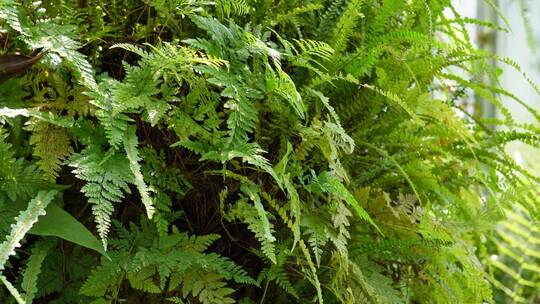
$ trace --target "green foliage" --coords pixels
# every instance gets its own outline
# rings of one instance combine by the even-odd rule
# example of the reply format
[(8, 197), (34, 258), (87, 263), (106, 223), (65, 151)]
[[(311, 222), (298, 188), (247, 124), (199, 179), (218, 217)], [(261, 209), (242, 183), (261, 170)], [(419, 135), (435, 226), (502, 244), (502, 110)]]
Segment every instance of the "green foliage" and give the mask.
[[(15, 222), (11, 227), (11, 232), (7, 236), (4, 242), (0, 244), (0, 271), (4, 270), (9, 257), (16, 254), (15, 249), (21, 246), (21, 242), (27, 232), (29, 231), (33, 224), (37, 222), (38, 217), (45, 214), (45, 209), (57, 193), (58, 192), (54, 191), (40, 191), (35, 198), (30, 201), (26, 210), (22, 212), (15, 218)], [(23, 300), (21, 296), (6, 278), (1, 273), (2, 281), (12, 295), (16, 298), (19, 303), (24, 303), (27, 301), (31, 301), (35, 294), (35, 277), (37, 274), (29, 272), (36, 271), (31, 269), (33, 267), (39, 267), (40, 262), (30, 259), (27, 269), (23, 278), (23, 287), (26, 293)], [(34, 275), (34, 279), (30, 277)], [(33, 265), (37, 263), (39, 265)], [(28, 282), (29, 280), (34, 282)]]
[(118, 203), (122, 201), (123, 195), (123, 191), (129, 192), (128, 182), (132, 181), (132, 177), (127, 158), (125, 155), (116, 153), (112, 150), (106, 153), (99, 148), (90, 146), (80, 153), (73, 156), (70, 165), (74, 168), (73, 172), (78, 178), (88, 182), (81, 189), (92, 206), (93, 213), (97, 226), (98, 233), (102, 239), (105, 249), (107, 244), (106, 239), (110, 226), (111, 216), (114, 210), (113, 203)]
[[(243, 303), (455, 303), (532, 302), (538, 299), (537, 194), (525, 190), (538, 184), (538, 177), (515, 163), (505, 151), (505, 145), (515, 140), (539, 148), (539, 126), (515, 121), (499, 99), (508, 97), (539, 120), (540, 115), (519, 98), (497, 86), (498, 69), (489, 64), (493, 60), (517, 69), (537, 92), (537, 87), (513, 61), (474, 48), (464, 24), (474, 24), (499, 29), (495, 24), (461, 17), (447, 0), (328, 0), (312, 1), (223, 0), (33, 1), (0, 0), (0, 38), (5, 52), (44, 50), (45, 56), (25, 74), (0, 84), (0, 230), (6, 237), (0, 247), (1, 303)], [(474, 94), (497, 106), (502, 119), (487, 119), (466, 107)]]
[(192, 236), (177, 232), (156, 239), (155, 232), (143, 225), (143, 230), (139, 230), (136, 225), (130, 224), (132, 230), (128, 230), (118, 225), (118, 232), (119, 238), (111, 240), (113, 248), (110, 252), (112, 260), (102, 259), (102, 263), (91, 274), (81, 289), (81, 293), (88, 296), (110, 299), (116, 296), (122, 280), (127, 279), (132, 288), (148, 293), (177, 292), (182, 294), (184, 298), (191, 296), (198, 298), (202, 303), (229, 303), (233, 301), (230, 295), (234, 290), (226, 287), (226, 279), (242, 284), (255, 284), (255, 282), (243, 269), (227, 258), (213, 253), (204, 253), (213, 242), (218, 239), (220, 235)]

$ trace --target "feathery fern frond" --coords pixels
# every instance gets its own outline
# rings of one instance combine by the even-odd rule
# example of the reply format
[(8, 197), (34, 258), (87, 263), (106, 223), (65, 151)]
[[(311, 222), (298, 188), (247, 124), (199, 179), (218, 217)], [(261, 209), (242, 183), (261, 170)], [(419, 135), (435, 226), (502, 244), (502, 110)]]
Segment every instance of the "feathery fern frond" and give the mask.
[(29, 129), (33, 131), (29, 143), (34, 145), (34, 155), (41, 159), (37, 162), (38, 167), (53, 181), (57, 177), (63, 161), (67, 159), (73, 150), (70, 144), (70, 139), (65, 130), (42, 122), (38, 122), (30, 125)]
[(346, 202), (355, 210), (357, 215), (362, 219), (369, 223), (380, 233), (383, 233), (380, 229), (370, 216), (355, 198), (343, 184), (335, 177), (324, 171), (319, 177), (319, 181), (321, 185), (330, 195), (335, 196), (338, 200), (342, 200)]
[(537, 297), (537, 290), (540, 285), (540, 269), (537, 265), (540, 257), (540, 230), (532, 223), (534, 222), (526, 208), (520, 205), (516, 205), (513, 210), (507, 210), (506, 213), (508, 217), (506, 221), (502, 222), (497, 229), (498, 239), (498, 253), (491, 259), (490, 264), (496, 274), (501, 274), (493, 281), (494, 285), (517, 303), (526, 303), (531, 299)]
[(23, 298), (26, 304), (31, 304), (36, 296), (37, 290), (37, 282), (39, 274), (40, 274), (43, 261), (50, 250), (51, 244), (46, 242), (39, 242), (34, 245), (31, 251), (31, 255), (27, 262), (26, 267), (23, 274), (23, 279), (21, 285), (24, 292)]
[(80, 153), (74, 154), (70, 160), (69, 165), (74, 168), (73, 171), (76, 177), (87, 182), (81, 190), (92, 205), (93, 212), (98, 231), (105, 249), (107, 246), (107, 236), (110, 225), (110, 218), (114, 210), (113, 204), (121, 202), (124, 195), (122, 191), (129, 192), (128, 184), (132, 181), (132, 174), (128, 159), (124, 156), (111, 151), (105, 153), (98, 146), (88, 147)]
[(243, 192), (253, 201), (254, 205), (247, 204), (247, 198), (242, 199), (235, 203), (235, 204), (231, 209), (227, 211), (227, 215), (231, 220), (238, 219), (247, 224), (249, 229), (255, 234), (255, 236), (261, 243), (263, 253), (273, 262), (276, 262), (275, 251), (275, 247), (274, 243), (276, 239), (274, 236), (274, 228), (267, 216), (262, 205), (262, 203), (257, 191), (247, 186), (243, 187)]
[(38, 220), (38, 217), (45, 214), (45, 209), (58, 193), (55, 189), (50, 191), (40, 191), (36, 197), (29, 202), (26, 210), (21, 212), (15, 219), (15, 223), (11, 227), (11, 231), (9, 235), (7, 235), (5, 240), (0, 245), (0, 271), (5, 268), (5, 264), (10, 256), (15, 254), (15, 248), (20, 247), (20, 242), (31, 228)]
[(145, 207), (148, 218), (152, 219), (152, 217), (155, 212), (155, 208), (149, 193), (150, 191), (144, 180), (139, 163), (141, 160), (138, 154), (137, 148), (138, 144), (138, 140), (135, 128), (130, 128), (126, 133), (124, 139), (124, 146), (129, 163), (130, 168), (135, 178), (134, 182), (138, 189), (141, 196), (141, 199)]
[[(54, 198), (58, 192), (54, 190), (49, 191), (40, 191), (35, 198), (30, 201), (26, 210), (20, 212), (20, 214), (15, 218), (15, 222), (11, 227), (11, 231), (9, 235), (7, 235), (5, 241), (0, 244), (0, 271), (4, 270), (6, 262), (10, 256), (15, 254), (15, 249), (21, 246), (20, 242), (31, 228), (38, 220), (38, 217), (44, 215), (46, 207)], [(11, 284), (3, 275), (0, 275), (3, 282), (8, 288), (13, 296), (16, 298), (19, 303), (26, 303), (23, 298)], [(33, 290), (27, 291), (31, 294)]]

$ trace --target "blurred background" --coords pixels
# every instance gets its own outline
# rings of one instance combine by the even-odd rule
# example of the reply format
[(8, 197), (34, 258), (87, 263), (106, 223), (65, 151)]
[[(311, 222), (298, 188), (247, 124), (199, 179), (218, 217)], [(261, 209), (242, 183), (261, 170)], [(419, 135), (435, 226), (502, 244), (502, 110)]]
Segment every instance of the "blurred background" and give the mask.
[[(480, 26), (468, 25), (471, 38), (479, 47), (484, 48), (500, 56), (512, 59), (519, 65), (524, 73), (536, 84), (540, 84), (540, 0), (453, 0), (454, 8), (464, 17), (474, 18), (496, 24), (504, 30), (495, 30)], [(540, 110), (540, 99), (534, 89), (520, 73), (511, 67), (498, 63), (499, 68), (503, 71), (500, 81), (500, 86), (517, 96), (534, 109)], [(539, 167), (534, 165), (540, 161), (540, 154), (538, 150), (521, 143), (514, 142), (507, 146), (508, 151), (515, 159), (520, 164), (530, 168)], [(524, 108), (507, 98), (501, 97), (503, 103), (510, 111), (518, 122), (534, 122), (531, 114)], [(490, 103), (482, 103), (482, 111), (484, 116), (491, 117), (501, 117)], [(492, 8), (498, 7), (499, 13)]]

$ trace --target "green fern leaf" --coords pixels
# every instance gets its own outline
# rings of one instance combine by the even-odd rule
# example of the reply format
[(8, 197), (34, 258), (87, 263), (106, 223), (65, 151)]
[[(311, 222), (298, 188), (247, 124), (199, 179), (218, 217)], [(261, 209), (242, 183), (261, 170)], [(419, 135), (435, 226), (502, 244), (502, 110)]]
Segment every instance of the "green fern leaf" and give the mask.
[[(45, 214), (45, 210), (47, 206), (54, 198), (58, 192), (54, 190), (49, 191), (40, 191), (35, 198), (30, 201), (26, 210), (21, 212), (15, 219), (15, 223), (11, 227), (11, 231), (4, 242), (0, 244), (0, 272), (4, 269), (7, 261), (10, 256), (15, 254), (15, 248), (20, 247), (20, 242), (31, 228), (33, 224), (38, 221), (38, 217)], [(4, 284), (19, 303), (25, 303), (22, 296), (18, 292), (4, 276), (0, 274), (0, 278)], [(31, 295), (33, 292), (31, 288), (28, 289)]]
[(128, 183), (133, 181), (133, 175), (130, 169), (130, 164), (126, 157), (119, 154), (115, 154), (114, 151), (110, 151), (106, 154), (97, 147), (91, 145), (81, 152), (72, 156), (69, 163), (73, 170), (77, 178), (81, 179), (88, 182), (81, 189), (92, 205), (92, 209), (99, 234), (103, 242), (104, 248), (107, 248), (107, 236), (110, 225), (110, 218), (114, 209), (113, 204), (121, 201), (124, 195), (122, 191), (129, 192)]
[(331, 195), (336, 195), (338, 199), (343, 200), (349, 204), (356, 212), (359, 217), (372, 225), (378, 232), (382, 234), (382, 232), (370, 216), (355, 198), (349, 191), (336, 177), (325, 172), (319, 177), (324, 187), (328, 190)]
[(20, 242), (26, 234), (31, 228), (34, 223), (38, 221), (38, 217), (45, 214), (45, 209), (50, 202), (54, 199), (58, 192), (54, 190), (49, 191), (40, 191), (36, 197), (29, 202), (26, 210), (21, 212), (15, 219), (15, 224), (12, 225), (10, 234), (6, 236), (6, 240), (0, 244), (0, 271), (4, 269), (5, 264), (10, 256), (15, 254), (15, 248), (20, 247)]
[(155, 211), (152, 199), (149, 194), (150, 190), (147, 186), (144, 180), (139, 163), (140, 159), (137, 149), (138, 141), (135, 128), (131, 128), (126, 133), (124, 141), (124, 145), (127, 157), (129, 161), (131, 170), (135, 178), (135, 184), (139, 190), (143, 204), (144, 204), (148, 218), (151, 219)]
[(44, 242), (39, 242), (35, 244), (31, 251), (31, 255), (27, 262), (25, 270), (23, 274), (23, 279), (21, 284), (23, 292), (25, 292), (23, 296), (25, 303), (30, 304), (32, 303), (38, 290), (37, 289), (37, 282), (39, 274), (40, 274), (43, 261), (50, 250), (51, 244)]
[(29, 129), (33, 131), (32, 135), (30, 138), (29, 143), (34, 146), (34, 155), (41, 159), (37, 162), (38, 167), (48, 176), (50, 180), (54, 180), (58, 177), (58, 173), (64, 160), (68, 158), (73, 151), (70, 144), (70, 139), (65, 130), (43, 122), (39, 122), (31, 125)]

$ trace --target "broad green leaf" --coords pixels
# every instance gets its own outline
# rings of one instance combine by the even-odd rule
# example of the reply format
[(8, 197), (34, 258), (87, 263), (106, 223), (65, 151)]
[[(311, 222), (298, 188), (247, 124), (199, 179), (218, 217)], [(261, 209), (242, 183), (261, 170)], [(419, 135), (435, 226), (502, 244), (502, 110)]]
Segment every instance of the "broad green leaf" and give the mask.
[(82, 246), (96, 251), (109, 258), (100, 241), (81, 223), (67, 212), (54, 203), (51, 203), (46, 210), (46, 215), (41, 218), (32, 228), (29, 233), (36, 235), (47, 236), (55, 236)]

